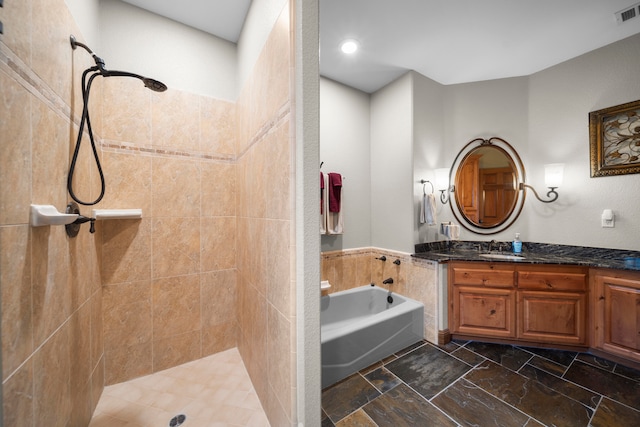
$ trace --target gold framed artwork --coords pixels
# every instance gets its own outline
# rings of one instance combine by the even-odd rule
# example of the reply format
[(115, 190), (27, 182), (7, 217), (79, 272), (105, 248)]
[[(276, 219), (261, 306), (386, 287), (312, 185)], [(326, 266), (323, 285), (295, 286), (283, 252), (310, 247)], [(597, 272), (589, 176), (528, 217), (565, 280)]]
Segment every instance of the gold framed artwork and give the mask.
[(595, 111), (589, 113), (590, 155), (591, 177), (597, 177), (640, 173), (640, 100)]

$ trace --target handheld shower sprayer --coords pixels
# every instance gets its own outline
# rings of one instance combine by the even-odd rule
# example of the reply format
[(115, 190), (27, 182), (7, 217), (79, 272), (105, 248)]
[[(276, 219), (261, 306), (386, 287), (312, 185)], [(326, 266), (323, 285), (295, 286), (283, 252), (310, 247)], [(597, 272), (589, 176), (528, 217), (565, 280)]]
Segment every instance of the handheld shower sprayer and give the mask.
[(70, 39), (70, 44), (74, 50), (79, 46), (86, 50), (94, 59), (96, 63), (97, 71), (104, 77), (120, 76), (121, 77), (131, 77), (139, 79), (143, 82), (144, 86), (156, 92), (163, 92), (167, 90), (167, 86), (163, 83), (154, 79), (148, 78), (134, 73), (121, 71), (112, 71), (106, 69), (104, 60), (96, 55), (87, 45), (77, 41), (75, 37), (71, 34)]
[[(73, 200), (79, 204), (88, 206), (98, 204), (104, 196), (105, 190), (105, 180), (94, 139), (88, 109), (90, 89), (93, 81), (97, 76), (108, 77), (131, 77), (136, 78), (142, 81), (144, 86), (156, 92), (163, 92), (167, 90), (167, 86), (162, 82), (133, 73), (122, 71), (114, 71), (106, 69), (104, 60), (96, 55), (87, 45), (77, 41), (75, 37), (71, 34), (70, 39), (71, 48), (75, 50), (79, 46), (86, 50), (93, 58), (96, 65), (85, 70), (82, 74), (82, 86), (83, 108), (79, 129), (73, 156), (70, 164), (67, 182), (67, 187), (69, 194)], [(75, 194), (73, 190), (73, 178), (77, 159), (85, 126), (91, 143), (93, 154), (100, 179), (101, 185), (101, 191), (99, 196), (92, 202), (86, 202), (79, 199)]]

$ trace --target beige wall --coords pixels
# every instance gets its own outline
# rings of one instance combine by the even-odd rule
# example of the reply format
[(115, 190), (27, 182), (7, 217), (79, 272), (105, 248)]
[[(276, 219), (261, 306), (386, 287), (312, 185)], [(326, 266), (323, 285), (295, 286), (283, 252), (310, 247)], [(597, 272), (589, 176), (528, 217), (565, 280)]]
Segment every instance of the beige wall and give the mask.
[[(438, 336), (438, 281), (436, 264), (431, 262), (414, 258), (410, 254), (377, 248), (360, 248), (340, 251), (322, 252), (321, 274), (322, 280), (328, 280), (332, 287), (327, 291), (323, 291), (323, 295), (334, 293), (373, 283), (377, 286), (416, 300), (424, 304), (424, 327), (425, 339), (437, 344)], [(391, 277), (395, 283), (389, 285), (381, 283)], [(393, 264), (395, 260), (400, 260), (400, 265)], [(386, 261), (378, 260), (384, 254)]]
[[(77, 70), (89, 65), (88, 58), (73, 58), (68, 35), (80, 33), (63, 0), (6, 1), (0, 15), (6, 32), (0, 39), (0, 216), (0, 285), (2, 293), (2, 365), (4, 426), (36, 425), (41, 426), (87, 425), (103, 388), (102, 292), (100, 287), (99, 264), (100, 233), (90, 234), (86, 225), (76, 239), (69, 239), (61, 226), (33, 228), (29, 224), (29, 204), (52, 204), (63, 212), (67, 202), (65, 186), (71, 148), (77, 128), (71, 118), (78, 119), (80, 107), (77, 87), (72, 86), (72, 77), (78, 78)], [(82, 173), (88, 173), (88, 163), (83, 159), (77, 169)], [(81, 182), (77, 188), (86, 188)]]

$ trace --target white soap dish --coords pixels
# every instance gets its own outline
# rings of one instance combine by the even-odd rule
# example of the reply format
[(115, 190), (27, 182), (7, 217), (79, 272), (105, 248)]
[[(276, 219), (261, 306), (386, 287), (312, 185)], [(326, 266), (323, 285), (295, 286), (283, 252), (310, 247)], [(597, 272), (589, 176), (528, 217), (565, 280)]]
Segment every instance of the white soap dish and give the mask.
[(55, 206), (51, 205), (36, 205), (32, 204), (30, 214), (30, 222), (32, 226), (62, 225), (72, 224), (78, 217), (78, 214), (68, 214), (59, 212)]
[(330, 285), (329, 281), (321, 281), (321, 290), (327, 290), (331, 288), (331, 283)]

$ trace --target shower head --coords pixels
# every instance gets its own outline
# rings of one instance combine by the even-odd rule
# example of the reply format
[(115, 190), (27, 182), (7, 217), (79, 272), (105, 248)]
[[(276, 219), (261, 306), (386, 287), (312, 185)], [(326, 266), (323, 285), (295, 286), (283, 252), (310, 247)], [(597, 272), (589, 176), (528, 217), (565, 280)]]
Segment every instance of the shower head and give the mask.
[(144, 86), (156, 92), (163, 92), (167, 90), (167, 86), (163, 83), (157, 80), (141, 76), (137, 74), (128, 72), (118, 71), (112, 71), (106, 70), (104, 61), (99, 57), (86, 45), (77, 41), (75, 37), (71, 34), (70, 39), (70, 44), (74, 50), (79, 46), (81, 47), (91, 54), (96, 63), (96, 67), (93, 68), (92, 71), (97, 71), (104, 77), (118, 76), (127, 77), (132, 77), (140, 79), (144, 84)]
[[(105, 62), (99, 57), (86, 45), (77, 41), (72, 34), (70, 40), (71, 47), (75, 50), (79, 46), (86, 50), (94, 59), (95, 65), (83, 71), (81, 80), (82, 86), (83, 107), (74, 152), (69, 167), (69, 171), (67, 175), (67, 189), (72, 199), (77, 203), (88, 206), (95, 205), (101, 201), (105, 193), (106, 186), (104, 177), (97, 150), (89, 116), (89, 99), (92, 83), (97, 76), (106, 77), (118, 76), (125, 77), (133, 77), (142, 81), (145, 87), (157, 92), (163, 92), (167, 90), (167, 86), (159, 81), (130, 72), (106, 70)], [(83, 138), (85, 126), (89, 137), (95, 162), (95, 165), (99, 175), (101, 187), (100, 195), (94, 201), (83, 201), (78, 198), (73, 190), (74, 174), (80, 148)]]
[(163, 92), (167, 90), (167, 86), (163, 83), (159, 81), (149, 78), (142, 78), (142, 80), (145, 86), (153, 91), (158, 92)]
[(163, 83), (154, 79), (148, 78), (134, 73), (119, 71), (104, 70), (101, 73), (102, 76), (107, 77), (117, 76), (126, 77), (131, 77), (136, 78), (140, 80), (144, 83), (144, 86), (156, 92), (163, 92), (167, 90), (167, 86)]

